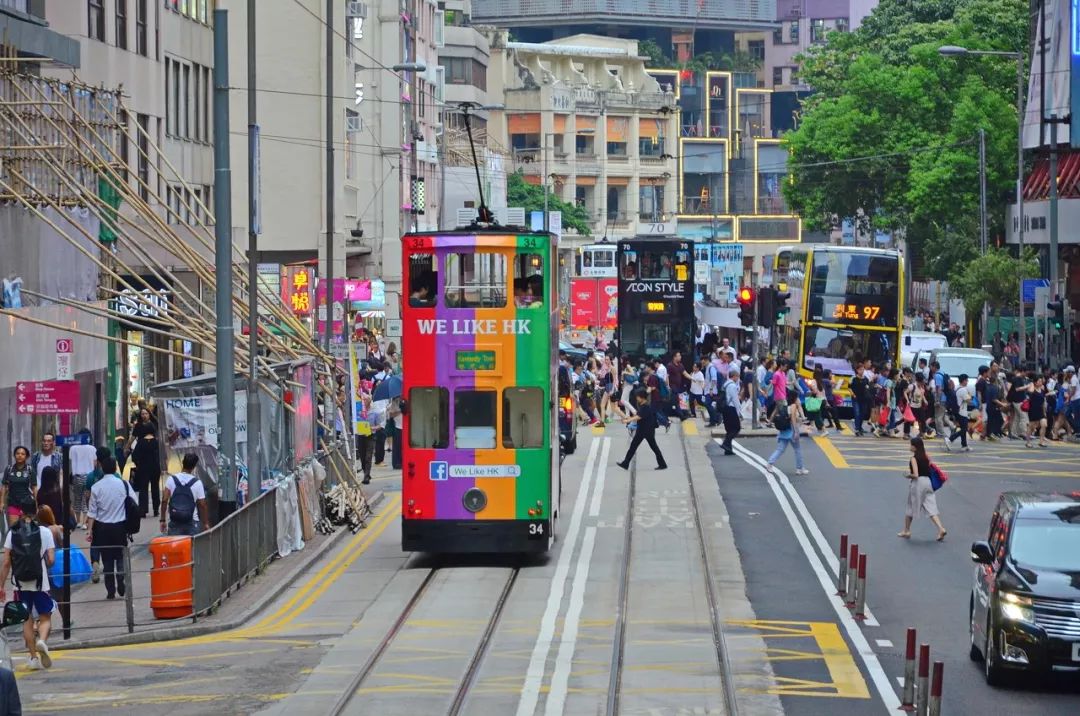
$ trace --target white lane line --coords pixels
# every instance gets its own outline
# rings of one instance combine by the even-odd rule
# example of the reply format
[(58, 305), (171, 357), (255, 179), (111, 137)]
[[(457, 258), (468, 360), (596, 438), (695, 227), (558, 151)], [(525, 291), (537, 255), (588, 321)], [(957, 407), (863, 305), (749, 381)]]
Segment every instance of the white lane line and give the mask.
[(593, 470), (600, 444), (608, 438), (599, 438), (592, 441), (567, 533), (552, 580), (545, 610), (526, 674), (517, 710), (517, 716), (534, 716), (537, 705), (558, 616), (560, 610), (571, 561), (583, 519), (591, 483)]
[[(789, 495), (796, 509), (803, 518), (809, 531), (832, 574), (837, 578), (839, 573), (839, 561), (798, 492), (785, 474), (781, 470), (778, 477), (779, 481)], [(864, 625), (870, 627), (876, 627), (881, 626), (868, 604), (866, 607)], [(747, 455), (763, 467), (767, 467), (767, 460), (743, 448)]]
[(889, 714), (900, 708), (900, 701), (879, 661), (862, 632), (840, 597), (835, 595), (835, 585), (828, 574), (822, 561), (813, 547), (805, 529), (797, 517), (790, 501), (771, 472), (756, 461), (747, 457), (748, 451), (735, 442), (735, 451), (743, 460), (761, 473), (777, 499), (794, 534), (821, 586), (872, 680)]
[(893, 643), (887, 639), (877, 639), (876, 641), (877, 647), (887, 649), (893, 647)]
[(579, 628), (589, 570), (593, 553), (596, 533), (596, 527), (590, 526), (586, 529), (573, 580), (570, 599), (553, 672), (550, 688), (545, 705), (545, 716), (563, 716), (568, 691), (568, 685)]
[(590, 505), (589, 514), (590, 517), (595, 517), (599, 515), (606, 477), (611, 441), (605, 438), (599, 461), (598, 473), (596, 481), (596, 485)]

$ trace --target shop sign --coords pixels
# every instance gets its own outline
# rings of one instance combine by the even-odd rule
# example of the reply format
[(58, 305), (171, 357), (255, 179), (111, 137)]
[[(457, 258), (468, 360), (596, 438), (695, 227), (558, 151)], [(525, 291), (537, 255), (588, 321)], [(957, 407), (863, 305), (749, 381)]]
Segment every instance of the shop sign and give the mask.
[(281, 285), (282, 299), (295, 315), (303, 317), (311, 315), (313, 309), (312, 302), (312, 269), (305, 266), (287, 266), (284, 271), (285, 275)]
[(169, 292), (164, 289), (145, 289), (138, 291), (129, 288), (121, 291), (115, 301), (115, 310), (122, 315), (134, 318), (160, 318), (168, 315)]

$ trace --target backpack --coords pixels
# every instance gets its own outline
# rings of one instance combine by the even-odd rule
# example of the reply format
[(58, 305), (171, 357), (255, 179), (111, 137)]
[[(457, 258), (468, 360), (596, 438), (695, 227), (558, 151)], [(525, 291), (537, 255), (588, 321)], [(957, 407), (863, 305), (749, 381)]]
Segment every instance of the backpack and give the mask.
[(945, 404), (947, 409), (955, 412), (959, 411), (959, 405), (955, 389), (948, 374), (942, 373), (943, 381), (943, 392), (945, 399)]
[(934, 463), (930, 462), (929, 478), (934, 491), (938, 490), (947, 482), (949, 478), (947, 473)]
[(780, 405), (773, 418), (773, 426), (779, 431), (785, 431), (791, 429), (792, 425), (786, 401)]
[(12, 573), (16, 582), (23, 585), (36, 583), (36, 590), (41, 591), (43, 579), (43, 572), (41, 551), (42, 547), (42, 541), (38, 523), (33, 520), (28, 522), (20, 520), (17, 526), (12, 529), (11, 542), (11, 553)]
[(136, 534), (140, 531), (142, 519), (142, 512), (137, 502), (133, 496), (130, 486), (118, 476), (114, 474), (113, 476), (120, 480), (124, 485), (126, 494), (124, 504), (124, 520), (125, 530), (128, 535), (132, 535)]
[(186, 483), (181, 483), (178, 476), (174, 476), (176, 487), (170, 496), (169, 503), (169, 519), (171, 524), (185, 525), (193, 523), (195, 513), (196, 503), (191, 487), (199, 478), (194, 476)]

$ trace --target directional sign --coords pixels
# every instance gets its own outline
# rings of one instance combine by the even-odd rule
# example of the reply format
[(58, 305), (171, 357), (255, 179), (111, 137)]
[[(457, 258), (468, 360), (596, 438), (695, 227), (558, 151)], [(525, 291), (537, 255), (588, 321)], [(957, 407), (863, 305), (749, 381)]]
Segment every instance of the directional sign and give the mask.
[(1036, 299), (1034, 290), (1038, 287), (1049, 287), (1049, 279), (1039, 279), (1023, 279), (1022, 284), (1022, 299), (1024, 303), (1034, 303)]
[(87, 445), (92, 443), (92, 436), (86, 433), (79, 433), (72, 435), (57, 435), (55, 438), (56, 445), (60, 447), (68, 447), (76, 445)]
[(80, 387), (78, 381), (34, 381), (34, 382), (17, 382), (17, 414), (44, 414), (65, 415), (78, 414), (80, 406)]
[(73, 349), (73, 338), (64, 337), (57, 339), (55, 344), (56, 352), (56, 379), (60, 381), (68, 381), (74, 378), (72, 365)]

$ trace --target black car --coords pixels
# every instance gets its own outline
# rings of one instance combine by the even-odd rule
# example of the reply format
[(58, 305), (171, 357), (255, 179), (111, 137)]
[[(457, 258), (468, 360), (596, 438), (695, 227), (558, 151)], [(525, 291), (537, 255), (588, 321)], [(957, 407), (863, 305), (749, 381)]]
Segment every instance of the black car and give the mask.
[(573, 454), (577, 446), (577, 421), (576, 416), (577, 400), (573, 386), (573, 377), (568, 367), (560, 365), (558, 369), (558, 416), (560, 443), (564, 454)]
[(1061, 494), (1008, 492), (1001, 495), (992, 517), (988, 540), (976, 542), (971, 546), (971, 558), (976, 564), (969, 608), (970, 620), (971, 658), (984, 660), (986, 681), (992, 685), (1000, 684), (1010, 672), (1029, 672), (1040, 674), (1080, 672), (1080, 492)]

